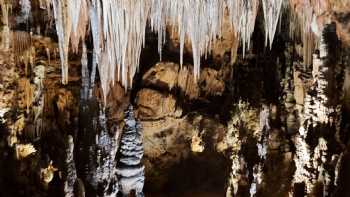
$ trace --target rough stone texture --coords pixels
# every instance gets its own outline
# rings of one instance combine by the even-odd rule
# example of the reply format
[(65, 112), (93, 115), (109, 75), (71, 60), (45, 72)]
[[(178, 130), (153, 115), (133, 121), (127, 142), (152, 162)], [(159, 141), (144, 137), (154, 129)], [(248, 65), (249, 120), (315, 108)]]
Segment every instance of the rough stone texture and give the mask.
[(160, 88), (164, 90), (168, 89), (168, 91), (172, 90), (173, 88), (177, 88), (181, 90), (189, 99), (197, 99), (202, 96), (204, 97), (209, 96), (221, 96), (225, 89), (225, 80), (229, 78), (230, 69), (226, 67), (223, 67), (218, 70), (209, 67), (205, 67), (201, 69), (199, 81), (195, 82), (192, 70), (193, 69), (191, 65), (184, 65), (182, 68), (177, 64), (170, 62), (162, 62), (156, 64), (143, 75), (143, 84), (146, 86), (151, 86)]
[[(336, 55), (324, 71), (322, 55), (315, 53), (313, 67), (302, 66), (303, 45), (288, 37), (283, 24), (271, 50), (266, 49), (262, 41), (264, 37), (259, 20), (252, 41), (252, 49), (243, 60), (239, 54), (235, 65), (230, 65), (230, 51), (235, 49), (237, 43), (231, 32), (230, 24), (224, 21), (223, 38), (213, 45), (212, 54), (208, 60), (203, 61), (199, 80), (194, 82), (190, 42), (185, 42), (185, 59), (182, 68), (174, 59), (178, 60), (178, 39), (170, 36), (165, 48), (167, 55), (162, 62), (152, 56), (153, 60), (141, 60), (139, 79), (135, 79), (134, 89), (128, 93), (118, 82), (113, 85), (104, 104), (101, 88), (97, 79), (91, 100), (82, 100), (79, 95), (81, 87), (80, 54), (70, 54), (69, 84), (65, 86), (61, 84), (61, 73), (56, 42), (52, 38), (41, 36), (29, 36), (29, 32), (19, 31), (13, 34), (15, 39), (10, 45), (11, 52), (4, 48), (0, 48), (0, 131), (6, 131), (0, 133), (0, 168), (9, 170), (0, 171), (0, 196), (62, 196), (64, 182), (60, 177), (65, 169), (66, 148), (64, 139), (69, 135), (73, 136), (76, 153), (75, 161), (78, 176), (74, 190), (79, 196), (95, 194), (84, 173), (95, 173), (98, 168), (100, 193), (109, 193), (108, 185), (115, 191), (114, 174), (116, 143), (121, 131), (124, 110), (130, 102), (136, 105), (136, 113), (144, 129), (144, 143), (146, 175), (146, 196), (157, 196), (156, 191), (162, 196), (208, 196), (225, 196), (225, 185), (233, 184), (238, 196), (247, 196), (254, 182), (257, 196), (285, 196), (293, 192), (297, 196), (303, 196), (307, 188), (310, 195), (319, 196), (326, 190), (337, 196), (349, 196), (348, 185), (350, 175), (347, 167), (349, 162), (348, 146), (349, 142), (350, 87), (349, 82), (349, 0), (333, 1), (311, 1), (319, 29), (333, 21), (342, 46), (333, 47), (334, 51), (341, 50), (341, 58)], [(50, 22), (45, 10), (39, 9), (36, 1), (32, 1), (33, 20), (29, 22), (33, 27), (33, 32), (41, 32), (51, 36)], [(268, 154), (262, 159), (257, 144), (263, 144), (259, 116), (262, 105), (269, 108), (269, 129), (266, 141)], [(16, 144), (32, 144), (36, 151), (19, 160), (15, 158)], [(49, 184), (40, 181), (40, 169), (51, 169), (48, 174)], [(235, 112), (235, 106), (243, 101), (250, 107), (242, 113)], [(98, 119), (100, 112), (107, 113), (102, 126)], [(308, 186), (292, 182), (294, 177), (301, 178)], [(292, 0), (296, 8), (306, 1)], [(304, 124), (303, 119), (308, 119), (308, 129), (300, 129)], [(257, 166), (264, 166), (262, 175)], [(19, 11), (14, 5), (13, 11), (14, 15)], [(45, 76), (41, 84), (43, 67)], [(101, 126), (107, 128), (100, 134)], [(91, 51), (87, 50), (90, 62)], [(296, 164), (299, 171), (295, 176)], [(227, 180), (232, 176), (232, 181)]]
[(208, 147), (215, 146), (220, 141), (220, 137), (224, 134), (226, 130), (225, 126), (212, 119), (198, 114), (193, 117), (186, 116), (183, 118), (176, 118), (168, 117), (162, 120), (141, 120), (144, 130), (145, 165), (146, 169), (146, 176), (150, 182), (157, 182), (157, 184), (149, 187), (161, 189), (166, 185), (171, 177), (171, 168), (175, 165), (179, 164), (182, 160), (185, 160), (197, 151), (190, 148), (193, 147), (193, 137), (197, 137), (201, 139), (203, 148), (204, 149), (198, 152), (208, 151)]
[(151, 117), (155, 119), (162, 118), (166, 116), (171, 116), (175, 115), (176, 111), (176, 102), (175, 98), (171, 95), (168, 94), (164, 94), (158, 91), (150, 89), (143, 89), (138, 92), (137, 98), (138, 97), (137, 101), (139, 101), (137, 103), (139, 110), (138, 110), (140, 118), (144, 118)]

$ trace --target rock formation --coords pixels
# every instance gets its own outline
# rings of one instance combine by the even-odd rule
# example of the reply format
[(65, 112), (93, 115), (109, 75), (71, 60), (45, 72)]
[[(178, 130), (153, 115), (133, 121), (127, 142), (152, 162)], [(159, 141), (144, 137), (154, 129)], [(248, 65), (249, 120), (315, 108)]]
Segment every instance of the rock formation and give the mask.
[(348, 0), (210, 0), (202, 1), (180, 0), (24, 0), (0, 0), (1, 11), (0, 70), (0, 170), (0, 187), (0, 196), (8, 197), (27, 196), (75, 196), (82, 197), (130, 195), (143, 196), (195, 197), (200, 196), (350, 196), (350, 190), (347, 184), (350, 180), (349, 162), (350, 106), (350, 37), (349, 24), (350, 4)]
[(119, 152), (120, 156), (118, 160), (119, 161), (117, 171), (119, 178), (120, 189), (123, 195), (124, 196), (128, 196), (131, 191), (134, 190), (136, 197), (144, 197), (143, 188), (145, 180), (144, 173), (144, 167), (142, 164), (141, 160), (143, 156), (143, 145), (142, 129), (140, 124), (135, 119), (132, 105), (130, 105), (125, 113), (125, 124), (122, 135), (121, 139), (120, 150)]

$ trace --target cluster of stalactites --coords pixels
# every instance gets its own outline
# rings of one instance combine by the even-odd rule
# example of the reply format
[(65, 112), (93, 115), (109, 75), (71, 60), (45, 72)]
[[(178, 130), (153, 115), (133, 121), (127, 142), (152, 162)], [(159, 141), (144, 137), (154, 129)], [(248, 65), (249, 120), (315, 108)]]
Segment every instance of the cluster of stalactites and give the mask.
[(317, 16), (322, 15), (322, 12), (326, 9), (321, 1), (314, 1), (304, 0), (302, 1), (291, 1), (290, 9), (291, 13), (290, 26), (290, 31), (294, 31), (293, 34), (300, 36), (303, 44), (303, 49), (302, 54), (303, 52), (304, 67), (308, 67), (312, 65), (313, 55), (314, 50), (317, 48), (320, 41), (321, 36), (323, 27), (319, 25), (317, 20)]
[(269, 44), (271, 50), (272, 46), (272, 45), (277, 26), (278, 21), (282, 7), (282, 4), (283, 0), (262, 0), (263, 6), (262, 4), (264, 14), (265, 22), (265, 44), (266, 46), (269, 40)]
[(227, 6), (230, 12), (230, 18), (232, 25), (235, 30), (236, 37), (238, 37), (241, 41), (242, 39), (243, 51), (243, 56), (245, 56), (245, 51), (250, 48), (250, 43), (251, 37), (254, 31), (256, 17), (258, 12), (259, 4), (259, 0), (238, 0), (236, 1), (227, 1)]
[[(74, 1), (62, 0), (51, 0), (53, 7), (59, 41), (60, 56), (62, 64), (62, 83), (68, 83), (68, 48), (70, 39), (76, 47), (81, 34), (85, 34), (86, 27), (81, 27), (89, 18), (92, 32), (94, 51), (94, 60), (93, 64), (97, 64), (100, 72), (100, 77), (105, 97), (110, 86), (116, 79), (121, 81), (126, 88), (131, 85), (132, 79), (138, 68), (141, 50), (145, 41), (145, 30), (148, 21), (153, 30), (158, 33), (158, 46), (160, 55), (165, 38), (166, 26), (171, 27), (173, 32), (177, 32), (180, 40), (180, 62), (183, 63), (183, 57), (184, 45), (186, 38), (191, 42), (194, 62), (194, 76), (197, 80), (199, 73), (201, 56), (206, 55), (210, 52), (212, 45), (221, 35), (223, 19), (227, 9), (229, 11), (230, 19), (236, 36), (243, 42), (243, 55), (250, 45), (250, 41), (254, 28), (260, 0), (240, 0), (236, 1), (220, 0), (147, 0), (106, 0), (102, 1), (96, 0), (78, 0)], [(271, 44), (274, 36), (279, 13), (281, 9), (281, 0), (263, 0), (266, 23), (266, 31)], [(273, 15), (273, 20), (269, 19)]]
[[(79, 41), (85, 37), (87, 21), (88, 21), (88, 16), (87, 12), (88, 6), (88, 2), (85, 0), (77, 0), (73, 1), (69, 0), (51, 0), (53, 7), (53, 11), (55, 20), (56, 30), (58, 36), (59, 44), (59, 48), (61, 63), (62, 81), (63, 85), (68, 83), (68, 69), (69, 65), (68, 61), (69, 43), (71, 43), (73, 51), (77, 51), (78, 47)], [(49, 9), (49, 6), (46, 1), (46, 5)]]

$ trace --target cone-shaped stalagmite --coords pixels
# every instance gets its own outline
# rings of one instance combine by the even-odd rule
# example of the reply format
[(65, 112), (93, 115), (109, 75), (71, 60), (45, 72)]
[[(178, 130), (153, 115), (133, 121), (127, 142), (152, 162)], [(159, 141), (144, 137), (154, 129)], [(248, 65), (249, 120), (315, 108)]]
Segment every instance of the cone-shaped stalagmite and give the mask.
[(143, 194), (143, 188), (145, 179), (144, 176), (144, 167), (141, 161), (143, 154), (142, 129), (140, 124), (135, 119), (132, 105), (130, 105), (125, 113), (125, 124), (121, 140), (120, 148), (119, 152), (120, 156), (118, 166), (117, 173), (119, 177), (120, 186), (120, 190), (125, 197), (133, 190), (136, 192), (136, 196), (139, 197), (145, 196)]

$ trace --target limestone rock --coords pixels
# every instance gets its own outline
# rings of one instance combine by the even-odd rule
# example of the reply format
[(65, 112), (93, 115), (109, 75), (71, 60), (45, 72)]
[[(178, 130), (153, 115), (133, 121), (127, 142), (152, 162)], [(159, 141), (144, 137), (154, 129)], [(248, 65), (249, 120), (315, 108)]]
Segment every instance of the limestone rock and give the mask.
[(143, 75), (143, 80), (146, 85), (149, 84), (156, 85), (160, 87), (165, 87), (170, 90), (177, 85), (178, 78), (179, 72), (179, 65), (171, 62), (161, 62), (163, 63), (158, 63), (153, 66), (152, 67), (152, 68)]
[(118, 166), (116, 172), (119, 178), (120, 190), (124, 196), (128, 196), (133, 189), (137, 197), (144, 197), (143, 188), (145, 180), (144, 171), (144, 167), (141, 160), (142, 160), (144, 152), (143, 143), (143, 139), (142, 128), (139, 122), (135, 119), (132, 105), (130, 105), (125, 113), (125, 125), (123, 131), (119, 153), (120, 153), (119, 161)]
[(17, 144), (15, 145), (16, 153), (16, 158), (20, 160), (25, 158), (32, 154), (34, 154), (36, 151), (35, 147), (31, 144)]
[(162, 62), (156, 64), (149, 70), (143, 75), (143, 83), (147, 86), (151, 85), (166, 90), (170, 90), (176, 87), (180, 89), (190, 100), (199, 98), (202, 94), (205, 96), (218, 96), (222, 95), (225, 89), (225, 80), (227, 79), (229, 71), (225, 66), (221, 67), (219, 71), (209, 67), (202, 68), (200, 73), (200, 77), (197, 82), (194, 79), (193, 73), (192, 71), (193, 69), (191, 65), (184, 65), (182, 68), (177, 64), (170, 62)]
[(174, 97), (170, 94), (165, 94), (161, 92), (151, 89), (143, 89), (138, 92), (137, 97), (138, 97), (137, 101), (138, 111), (140, 118), (143, 118), (152, 117), (153, 119), (162, 118), (166, 116), (172, 116), (175, 114), (176, 110), (176, 101)]

